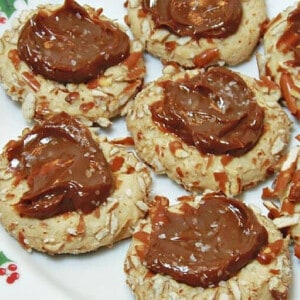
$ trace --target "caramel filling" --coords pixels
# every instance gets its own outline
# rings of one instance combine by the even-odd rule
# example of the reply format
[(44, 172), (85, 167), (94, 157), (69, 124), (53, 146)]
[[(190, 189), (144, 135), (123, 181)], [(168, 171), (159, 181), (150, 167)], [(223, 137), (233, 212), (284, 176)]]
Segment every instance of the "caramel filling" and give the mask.
[(166, 27), (180, 36), (189, 36), (198, 38), (202, 37), (211, 38), (224, 38), (235, 33), (238, 29), (242, 18), (242, 6), (240, 0), (157, 0), (152, 5), (150, 0), (142, 0), (142, 7), (146, 12), (150, 12), (153, 20), (157, 27)]
[(190, 79), (184, 79), (178, 82), (168, 81), (162, 83), (164, 91), (164, 96), (163, 100), (156, 102), (151, 106), (152, 118), (171, 132), (175, 134), (188, 144), (197, 147), (198, 150), (204, 153), (221, 154), (228, 154), (236, 156), (244, 154), (253, 148), (256, 144), (263, 132), (264, 124), (264, 110), (256, 103), (253, 93), (240, 76), (223, 67), (213, 67), (204, 73)]
[(298, 67), (300, 64), (300, 5), (298, 5), (297, 8), (290, 13), (287, 20), (287, 27), (283, 34), (279, 39), (276, 45), (276, 47), (282, 51), (284, 53), (286, 53), (290, 51), (293, 52), (294, 56), (294, 61), (288, 61), (287, 64), (293, 67)]
[(16, 177), (15, 184), (17, 184), (22, 180), (26, 180), (29, 188), (23, 195), (15, 207), (21, 216), (42, 219), (48, 218), (71, 211), (77, 211), (86, 214), (91, 212), (107, 199), (114, 187), (113, 174), (99, 146), (93, 139), (89, 131), (74, 119), (63, 113), (52, 118), (41, 125), (37, 125), (29, 132), (23, 136), (21, 140), (9, 142), (6, 148), (6, 152), (9, 163), (9, 167)]
[(256, 258), (262, 247), (268, 243), (268, 234), (265, 228), (260, 224), (252, 211), (240, 201), (217, 194), (207, 194), (196, 208), (191, 206), (187, 203), (183, 203), (178, 212), (173, 212), (161, 202), (151, 209), (150, 213), (152, 228), (147, 252), (145, 256), (146, 265), (151, 272), (170, 275), (176, 280), (192, 286), (208, 287), (217, 285), (220, 281), (228, 279), (236, 274), (243, 267)]
[(85, 9), (72, 0), (66, 0), (62, 7), (51, 13), (41, 10), (28, 21), (23, 28), (18, 41), (18, 53), (21, 59), (27, 63), (34, 72), (43, 76), (48, 79), (64, 83), (78, 83), (85, 82), (96, 77), (109, 67), (117, 64), (127, 57), (130, 49), (130, 45), (128, 36), (110, 22), (90, 17)]

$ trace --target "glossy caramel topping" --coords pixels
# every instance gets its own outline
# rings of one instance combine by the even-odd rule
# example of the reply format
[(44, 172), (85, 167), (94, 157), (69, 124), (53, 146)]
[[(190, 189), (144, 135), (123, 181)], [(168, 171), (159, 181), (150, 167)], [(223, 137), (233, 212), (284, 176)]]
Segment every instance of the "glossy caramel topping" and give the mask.
[(180, 82), (168, 81), (162, 83), (164, 90), (164, 97), (162, 101), (155, 102), (151, 107), (152, 115), (153, 120), (160, 123), (168, 130), (176, 134), (185, 142), (196, 147), (200, 151), (204, 153), (220, 154), (241, 155), (253, 148), (259, 139), (263, 131), (264, 123), (264, 111), (256, 102), (252, 92), (240, 76), (223, 67), (214, 67), (203, 73), (190, 79), (185, 79)]
[(260, 250), (268, 241), (268, 235), (266, 229), (260, 224), (252, 211), (240, 201), (228, 198), (219, 194), (207, 194), (196, 209), (187, 203), (182, 204), (179, 212), (173, 212), (165, 206), (160, 203), (150, 210), (152, 229), (148, 251), (145, 258), (147, 266), (151, 272), (170, 275), (176, 280), (192, 286), (199, 286), (203, 287), (216, 286), (220, 281), (228, 279), (233, 276), (244, 266), (255, 259)]
[(62, 7), (51, 13), (41, 10), (30, 19), (25, 25), (20, 35), (18, 42), (18, 51), (20, 58), (26, 62), (36, 74), (40, 74), (46, 78), (64, 83), (72, 82), (77, 83), (85, 82), (96, 77), (109, 67), (117, 64), (123, 60), (129, 53), (130, 44), (128, 36), (110, 22), (90, 17), (85, 9), (72, 0), (65, 0), (65, 4)]
[(300, 46), (299, 48), (300, 42), (300, 4), (299, 4), (296, 9), (293, 10), (289, 15), (287, 21), (287, 26), (285, 31), (283, 34), (279, 39), (276, 45), (282, 52), (286, 53), (290, 51), (294, 52), (294, 66), (299, 66), (300, 64)]
[(167, 27), (180, 36), (190, 36), (198, 38), (202, 37), (213, 38), (224, 38), (235, 33), (238, 29), (241, 21), (242, 13), (242, 6), (240, 0), (174, 0), (158, 0), (154, 1), (148, 0), (142, 0), (143, 9), (147, 12), (150, 12), (157, 27), (167, 26)]
[(16, 184), (21, 180), (27, 180), (29, 190), (25, 192), (15, 207), (21, 216), (42, 219), (49, 218), (70, 211), (77, 211), (88, 214), (105, 201), (112, 191), (113, 187), (113, 174), (99, 146), (93, 139), (88, 129), (84, 127), (74, 119), (63, 113), (54, 117), (50, 120), (36, 126), (19, 140), (9, 142), (6, 148), (6, 152), (10, 168), (16, 177)]

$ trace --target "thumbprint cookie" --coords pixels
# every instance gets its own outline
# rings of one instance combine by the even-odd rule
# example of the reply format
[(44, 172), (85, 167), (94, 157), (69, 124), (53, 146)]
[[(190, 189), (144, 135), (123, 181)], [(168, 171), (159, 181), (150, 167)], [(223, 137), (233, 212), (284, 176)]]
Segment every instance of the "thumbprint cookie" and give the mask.
[(162, 196), (156, 196), (153, 203), (150, 207), (149, 216), (146, 220), (141, 220), (134, 234), (125, 260), (124, 269), (127, 276), (127, 283), (133, 291), (137, 299), (255, 299), (287, 299), (292, 274), (290, 256), (288, 245), (288, 238), (283, 238), (282, 234), (276, 229), (272, 221), (261, 215), (258, 211), (247, 206), (237, 199), (230, 198), (218, 193), (211, 193), (201, 196), (183, 196), (177, 204), (169, 206), (169, 199)]
[(300, 5), (298, 1), (294, 6), (289, 7), (284, 11), (278, 14), (269, 24), (263, 38), (264, 51), (264, 55), (259, 55), (258, 57), (261, 76), (268, 76), (280, 86), (284, 102), (292, 114), (298, 119), (300, 119), (300, 82), (299, 78), (300, 70), (300, 54), (299, 50), (300, 40)]
[(263, 81), (254, 79), (219, 66), (206, 69), (182, 70), (173, 66), (167, 66), (164, 70), (164, 75), (157, 80), (149, 84), (136, 96), (135, 101), (127, 116), (127, 126), (133, 138), (138, 155), (159, 174), (166, 174), (189, 191), (220, 190), (229, 195), (237, 195), (245, 189), (252, 187), (274, 172), (275, 166), (285, 150), (290, 134), (290, 122), (286, 114), (277, 101), (280, 97), (279, 87), (267, 79)]
[(76, 119), (66, 114), (62, 113), (25, 130), (19, 139), (8, 141), (0, 157), (0, 221), (6, 230), (27, 250), (33, 249), (50, 254), (60, 254), (64, 253), (77, 254), (92, 251), (102, 246), (110, 245), (131, 235), (138, 220), (144, 216), (147, 210), (147, 198), (151, 183), (151, 177), (146, 166), (139, 161), (134, 154), (123, 146), (117, 145), (103, 137), (97, 135)]
[(120, 26), (103, 15), (101, 8), (95, 9), (89, 6), (81, 6), (72, 0), (66, 0), (62, 6), (46, 5), (41, 6), (31, 11), (23, 11), (19, 17), (13, 22), (12, 28), (4, 33), (0, 41), (0, 76), (2, 85), (11, 98), (22, 103), (22, 110), (26, 119), (44, 120), (59, 112), (65, 112), (76, 117), (87, 125), (95, 123), (101, 126), (109, 126), (113, 117), (126, 114), (130, 102), (142, 84), (145, 73), (145, 66), (142, 53), (143, 49), (141, 42), (130, 39)]
[(239, 64), (249, 58), (258, 42), (261, 35), (261, 29), (266, 19), (266, 9), (264, 0), (257, 0), (195, 1), (189, 0), (185, 1), (179, 0), (174, 1), (168, 0), (129, 0), (127, 6), (127, 22), (136, 38), (140, 38), (144, 45), (146, 51), (159, 58), (164, 62), (174, 62), (185, 67), (203, 67), (210, 64), (225, 63), (231, 65)]

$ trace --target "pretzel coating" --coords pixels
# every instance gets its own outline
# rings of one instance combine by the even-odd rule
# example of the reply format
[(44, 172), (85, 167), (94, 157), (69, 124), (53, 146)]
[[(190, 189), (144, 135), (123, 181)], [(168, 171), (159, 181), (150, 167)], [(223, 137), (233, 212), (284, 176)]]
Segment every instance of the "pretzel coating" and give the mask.
[[(269, 244), (280, 240), (281, 246), (275, 255), (273, 260), (266, 264), (259, 263), (258, 259), (254, 259), (241, 269), (237, 274), (226, 280), (220, 282), (218, 285), (204, 288), (200, 286), (195, 287), (184, 283), (179, 282), (170, 276), (158, 273), (155, 274), (149, 271), (143, 258), (145, 252), (147, 252), (149, 242), (147, 238), (153, 230), (149, 216), (146, 220), (141, 220), (137, 227), (125, 259), (124, 268), (127, 278), (127, 283), (132, 290), (137, 299), (196, 299), (231, 299), (273, 299), (278, 297), (282, 299), (287, 299), (288, 295), (291, 278), (291, 266), (290, 255), (288, 245), (289, 241), (288, 238), (283, 240), (281, 234), (275, 227), (272, 221), (263, 216), (257, 211), (253, 209), (258, 220), (266, 229), (268, 233)], [(186, 196), (183, 201), (179, 198), (180, 203), (167, 207), (168, 211), (176, 212), (183, 215), (181, 207), (187, 203), (193, 207), (197, 207), (201, 206), (201, 196)]]
[[(164, 62), (175, 62), (180, 65), (186, 67), (202, 67), (213, 64), (220, 63), (225, 63), (229, 65), (236, 65), (246, 60), (252, 53), (259, 40), (261, 33), (261, 27), (266, 19), (266, 11), (265, 2), (261, 0), (247, 1), (249, 0), (241, 0), (242, 12), (242, 18), (237, 31), (226, 37), (214, 38), (214, 36), (194, 38), (190, 36), (180, 36), (172, 32), (169, 28), (161, 27), (156, 28), (150, 12), (144, 11), (142, 6), (143, 0), (129, 0), (127, 8), (127, 22), (131, 29), (135, 37), (141, 39), (144, 45), (146, 51), (159, 58)], [(229, 1), (222, 1), (224, 3)]]
[[(44, 78), (42, 75), (35, 74), (27, 64), (19, 58), (17, 47), (18, 41), (22, 28), (31, 17), (39, 11), (43, 11), (48, 14), (56, 10), (59, 6), (49, 5), (44, 5), (30, 11), (23, 11), (19, 17), (15, 19), (10, 30), (5, 31), (0, 41), (0, 80), (3, 87), (7, 94), (14, 100), (22, 103), (22, 110), (24, 117), (28, 120), (41, 120), (49, 118), (53, 115), (63, 111), (74, 116), (86, 124), (90, 126), (94, 123), (104, 127), (110, 126), (112, 117), (126, 114), (130, 103), (133, 97), (141, 87), (145, 74), (145, 66), (142, 53), (143, 49), (142, 44), (138, 41), (134, 40), (130, 41), (130, 48), (129, 55), (118, 64), (107, 68), (104, 72), (97, 77), (85, 83), (69, 83), (65, 84)], [(90, 17), (105, 22), (110, 22), (122, 30), (120, 26), (108, 19), (102, 14), (102, 10), (95, 9), (88, 6), (84, 6), (87, 12)]]
[[(90, 212), (85, 213), (75, 210), (40, 219), (33, 217), (21, 216), (14, 206), (19, 202), (21, 197), (30, 189), (26, 179), (18, 179), (10, 167), (5, 147), (0, 157), (0, 221), (4, 227), (23, 247), (29, 251), (33, 249), (53, 255), (66, 253), (75, 254), (83, 253), (95, 250), (103, 246), (108, 246), (131, 235), (139, 219), (143, 217), (147, 211), (147, 199), (151, 184), (151, 177), (149, 171), (145, 165), (139, 161), (133, 153), (124, 147), (95, 134), (91, 131), (92, 137), (101, 150), (112, 171), (115, 184), (115, 188), (105, 201)], [(82, 170), (86, 177), (90, 176), (89, 172)], [(26, 129), (23, 134), (29, 133), (31, 129)]]
[(299, 21), (297, 24), (297, 19), (299, 15), (299, 4), (297, 1), (294, 5), (289, 7), (271, 20), (263, 37), (264, 54), (258, 56), (258, 61), (260, 76), (268, 76), (281, 87), (283, 99), (287, 107), (296, 118), (300, 120), (300, 101), (299, 60), (299, 56), (297, 48), (300, 42), (300, 36), (297, 30), (297, 26), (299, 26)]
[(260, 81), (241, 75), (247, 85), (251, 89), (258, 104), (263, 108), (265, 115), (264, 119), (263, 132), (256, 145), (244, 155), (237, 157), (225, 154), (219, 155), (201, 153), (193, 146), (187, 144), (175, 134), (162, 129), (160, 125), (152, 119), (151, 106), (156, 102), (162, 100), (164, 96), (162, 85), (167, 81), (180, 81), (195, 77), (205, 71), (201, 70), (183, 71), (168, 65), (164, 70), (164, 75), (156, 81), (149, 84), (138, 94), (133, 105), (126, 118), (128, 129), (132, 135), (138, 155), (159, 174), (165, 174), (189, 191), (220, 190), (229, 195), (237, 195), (246, 189), (254, 186), (272, 173), (278, 160), (282, 155), (289, 140), (290, 130), (290, 122), (286, 114), (277, 102), (280, 97), (280, 92), (278, 87), (268, 81)]

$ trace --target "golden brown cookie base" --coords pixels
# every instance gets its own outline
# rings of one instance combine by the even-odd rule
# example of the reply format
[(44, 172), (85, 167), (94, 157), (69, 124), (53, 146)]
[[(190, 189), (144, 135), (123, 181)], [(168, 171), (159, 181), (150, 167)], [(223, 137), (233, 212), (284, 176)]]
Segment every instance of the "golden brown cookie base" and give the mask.
[[(64, 85), (54, 81), (46, 79), (42, 75), (33, 74), (30, 68), (19, 57), (17, 51), (17, 45), (18, 37), (23, 26), (30, 17), (39, 9), (43, 9), (47, 11), (55, 10), (57, 6), (46, 5), (29, 12), (23, 12), (20, 17), (14, 20), (11, 30), (7, 30), (3, 35), (0, 41), (0, 81), (7, 94), (14, 100), (22, 102), (22, 111), (25, 118), (29, 120), (34, 119), (39, 120), (48, 118), (63, 111), (79, 119), (87, 125), (97, 124), (105, 127), (110, 124), (110, 119), (116, 116), (126, 114), (130, 103), (133, 97), (141, 87), (145, 73), (145, 67), (142, 53), (143, 49), (140, 41), (131, 41), (131, 47), (129, 57), (119, 64), (109, 68), (105, 71), (103, 75), (87, 83), (73, 84), (68, 84)], [(98, 14), (96, 9), (86, 6), (87, 10), (92, 17), (108, 20), (103, 16)]]
[(300, 70), (299, 67), (292, 66), (287, 62), (294, 61), (294, 55), (292, 51), (289, 51), (285, 53), (276, 47), (278, 41), (286, 29), (288, 24), (287, 20), (289, 13), (297, 7), (298, 1), (295, 5), (288, 8), (273, 19), (269, 25), (267, 30), (264, 35), (263, 39), (264, 51), (264, 55), (259, 55), (258, 58), (260, 73), (261, 76), (268, 75), (280, 86), (285, 103), (288, 108), (297, 119), (300, 119), (300, 92), (299, 88), (300, 84), (299, 74)]
[(180, 78), (195, 76), (204, 70), (182, 71), (170, 66), (165, 68), (163, 76), (156, 81), (149, 84), (138, 94), (132, 107), (127, 116), (127, 126), (134, 140), (138, 155), (159, 174), (165, 174), (189, 191), (220, 190), (229, 195), (236, 195), (249, 188), (268, 177), (275, 167), (289, 140), (290, 130), (290, 120), (277, 102), (280, 97), (280, 92), (276, 86), (270, 86), (268, 82), (258, 81), (242, 75), (242, 77), (253, 92), (259, 105), (264, 108), (265, 116), (264, 132), (255, 147), (245, 154), (239, 157), (231, 157), (227, 155), (220, 155), (202, 154), (194, 147), (186, 144), (174, 134), (162, 131), (159, 125), (153, 121), (149, 107), (153, 103), (163, 98), (163, 89), (159, 86), (160, 82), (167, 80), (180, 80)]
[[(43, 220), (21, 217), (13, 207), (12, 205), (18, 202), (23, 193), (29, 189), (25, 180), (21, 181), (16, 187), (13, 185), (14, 179), (13, 175), (8, 169), (8, 164), (4, 151), (0, 158), (0, 221), (7, 231), (24, 247), (28, 250), (33, 249), (50, 254), (60, 254), (65, 253), (76, 254), (83, 253), (95, 250), (102, 246), (108, 246), (131, 235), (139, 219), (144, 217), (147, 210), (147, 199), (151, 184), (151, 178), (148, 170), (131, 152), (126, 150), (123, 146), (118, 146), (104, 138), (94, 136), (103, 152), (106, 159), (110, 165), (114, 165), (113, 172), (116, 182), (116, 187), (114, 191), (106, 201), (91, 213), (85, 215), (74, 211)], [(122, 161), (116, 165), (116, 161)]]
[[(284, 245), (281, 251), (271, 263), (266, 265), (261, 264), (256, 260), (254, 260), (241, 269), (237, 274), (226, 281), (220, 282), (218, 286), (209, 288), (194, 287), (178, 282), (169, 276), (158, 274), (151, 274), (141, 260), (138, 251), (143, 248), (144, 244), (141, 240), (133, 237), (132, 242), (128, 251), (125, 261), (124, 269), (127, 276), (127, 283), (133, 291), (137, 299), (143, 300), (174, 299), (179, 300), (197, 299), (201, 300), (216, 299), (247, 299), (258, 300), (262, 299), (266, 300), (270, 299), (287, 299), (288, 292), (292, 274), (290, 257), (288, 245), (288, 239), (284, 239)], [(271, 221), (264, 217), (258, 212), (256, 214), (259, 222), (265, 226), (269, 235), (269, 243), (283, 238), (281, 234), (275, 227)], [(141, 232), (151, 233), (151, 225), (148, 219), (141, 221), (136, 229), (136, 232), (143, 231)], [(197, 201), (201, 201), (201, 197), (197, 195), (191, 205), (197, 205)], [(176, 206), (172, 210), (178, 207)]]
[(236, 65), (246, 60), (252, 53), (259, 40), (261, 33), (261, 25), (266, 19), (266, 9), (264, 1), (260, 0), (249, 1), (247, 0), (242, 0), (243, 17), (238, 31), (234, 34), (226, 38), (221, 39), (211, 38), (201, 38), (198, 40), (194, 40), (189, 37), (180, 37), (172, 33), (166, 29), (156, 29), (150, 15), (142, 12), (141, 0), (128, 0), (128, 12), (127, 21), (135, 37), (140, 39), (144, 44), (146, 51), (166, 62), (175, 62), (185, 67), (202, 67), (207, 64), (224, 63), (231, 65)]

